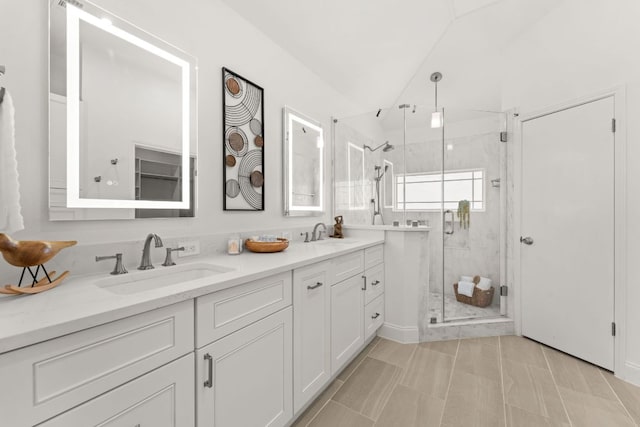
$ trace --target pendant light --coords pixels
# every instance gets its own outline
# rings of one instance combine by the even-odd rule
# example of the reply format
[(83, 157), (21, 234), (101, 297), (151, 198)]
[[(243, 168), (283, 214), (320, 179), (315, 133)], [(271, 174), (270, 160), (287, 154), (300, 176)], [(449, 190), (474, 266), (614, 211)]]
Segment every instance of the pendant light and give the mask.
[(443, 113), (440, 111), (438, 111), (437, 90), (438, 83), (443, 77), (440, 72), (435, 72), (431, 74), (430, 80), (435, 83), (435, 110), (432, 114), (431, 119), (431, 128), (441, 128), (443, 125)]

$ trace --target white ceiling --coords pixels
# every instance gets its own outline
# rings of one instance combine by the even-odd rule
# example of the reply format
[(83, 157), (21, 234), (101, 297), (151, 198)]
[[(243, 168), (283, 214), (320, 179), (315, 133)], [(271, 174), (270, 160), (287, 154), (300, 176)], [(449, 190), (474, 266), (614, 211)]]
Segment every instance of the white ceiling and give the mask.
[(356, 0), (222, 0), (228, 5), (335, 88), (362, 108), (363, 112), (408, 103), (431, 107), (433, 103), (433, 85), (428, 78), (433, 71), (442, 71), (444, 78), (439, 88), (441, 105), (500, 109), (500, 84), (501, 52), (517, 35), (536, 22), (562, 0)]

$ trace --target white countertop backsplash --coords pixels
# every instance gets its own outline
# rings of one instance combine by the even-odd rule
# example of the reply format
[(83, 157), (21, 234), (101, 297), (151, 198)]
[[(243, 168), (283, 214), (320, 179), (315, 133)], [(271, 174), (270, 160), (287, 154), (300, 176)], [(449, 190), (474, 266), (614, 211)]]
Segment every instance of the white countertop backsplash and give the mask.
[[(124, 253), (124, 261), (130, 276), (145, 273), (136, 269), (141, 257), (143, 241), (84, 246), (80, 244), (62, 252), (47, 265), (48, 270), (64, 271), (69, 270), (73, 273), (58, 287), (40, 294), (20, 296), (0, 296), (0, 354), (8, 351), (189, 299), (341, 255), (350, 252), (383, 243), (384, 239), (378, 233), (367, 236), (359, 235), (349, 243), (349, 236), (341, 241), (339, 245), (319, 242), (302, 243), (299, 231), (311, 231), (306, 228), (291, 230), (292, 241), (288, 249), (281, 253), (259, 254), (246, 251), (239, 255), (226, 255), (227, 239), (239, 233), (199, 237), (202, 255), (190, 257), (173, 258), (178, 265), (197, 263), (209, 263), (235, 269), (233, 271), (128, 295), (117, 295), (92, 283), (98, 279), (108, 278), (113, 268), (114, 260), (95, 263), (95, 255), (110, 255), (120, 252)], [(176, 247), (178, 241), (194, 239), (190, 238), (163, 238), (165, 248), (152, 248), (152, 261), (157, 269), (172, 269), (161, 265), (164, 259), (166, 247)], [(241, 233), (243, 238), (263, 233)], [(16, 277), (19, 277), (19, 269), (15, 269)]]

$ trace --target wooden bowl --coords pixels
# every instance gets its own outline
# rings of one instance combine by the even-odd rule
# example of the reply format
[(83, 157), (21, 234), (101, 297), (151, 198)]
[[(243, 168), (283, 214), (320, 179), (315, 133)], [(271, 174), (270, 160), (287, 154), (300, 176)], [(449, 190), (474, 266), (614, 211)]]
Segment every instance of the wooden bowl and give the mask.
[(268, 253), (279, 252), (284, 250), (288, 247), (289, 243), (288, 239), (282, 238), (278, 238), (276, 242), (260, 242), (254, 241), (250, 239), (245, 240), (245, 246), (249, 251), (257, 253)]

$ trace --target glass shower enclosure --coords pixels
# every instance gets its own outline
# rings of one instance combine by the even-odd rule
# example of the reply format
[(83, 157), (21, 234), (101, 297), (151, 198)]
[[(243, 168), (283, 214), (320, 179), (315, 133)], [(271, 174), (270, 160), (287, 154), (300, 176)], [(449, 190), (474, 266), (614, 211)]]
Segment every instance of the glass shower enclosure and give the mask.
[(428, 324), (500, 317), (505, 314), (505, 298), (500, 298), (500, 286), (506, 282), (506, 195), (507, 169), (505, 135), (507, 114), (499, 112), (448, 109), (444, 111), (444, 127), (431, 128), (431, 109), (425, 106), (402, 104), (397, 106), (333, 120), (334, 215), (342, 215), (346, 225), (377, 227), (429, 227), (429, 259), (424, 261), (429, 263), (428, 293), (420, 311), (424, 316), (423, 323)]

